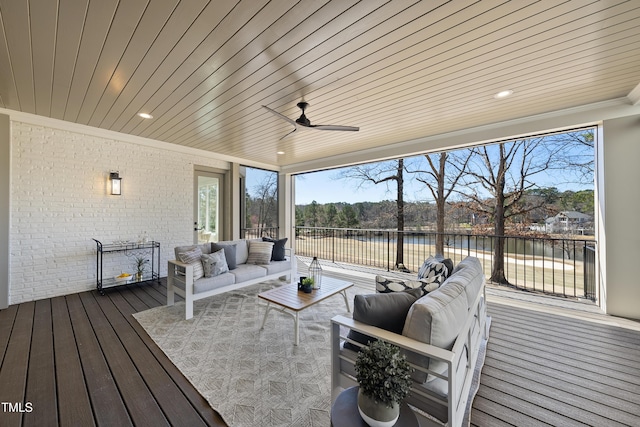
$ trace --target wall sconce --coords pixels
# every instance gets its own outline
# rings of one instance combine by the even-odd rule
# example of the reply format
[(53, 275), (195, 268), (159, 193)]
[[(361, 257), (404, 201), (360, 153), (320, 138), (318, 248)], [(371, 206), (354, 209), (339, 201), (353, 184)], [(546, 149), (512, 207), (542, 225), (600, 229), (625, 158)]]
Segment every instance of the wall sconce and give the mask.
[(117, 172), (110, 172), (110, 174), (109, 178), (111, 181), (111, 194), (114, 195), (121, 195), (121, 189), (122, 191), (121, 184), (121, 179), (119, 176), (119, 172), (115, 171)]

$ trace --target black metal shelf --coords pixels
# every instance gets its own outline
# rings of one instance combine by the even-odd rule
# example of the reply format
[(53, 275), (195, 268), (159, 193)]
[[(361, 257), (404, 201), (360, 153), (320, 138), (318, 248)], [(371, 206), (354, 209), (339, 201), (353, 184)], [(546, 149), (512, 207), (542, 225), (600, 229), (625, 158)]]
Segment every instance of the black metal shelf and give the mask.
[[(121, 286), (133, 283), (141, 283), (156, 280), (160, 283), (160, 243), (155, 241), (137, 243), (127, 242), (117, 242), (105, 244), (96, 239), (91, 239), (96, 242), (97, 249), (96, 256), (96, 280), (97, 289), (103, 296), (105, 289)], [(129, 256), (134, 256), (141, 253), (151, 253), (151, 258), (150, 262), (151, 268), (151, 272), (144, 275), (141, 280), (135, 280), (135, 275), (132, 276), (132, 280), (119, 282), (112, 278), (103, 279), (103, 255), (106, 253), (116, 253), (122, 252)]]

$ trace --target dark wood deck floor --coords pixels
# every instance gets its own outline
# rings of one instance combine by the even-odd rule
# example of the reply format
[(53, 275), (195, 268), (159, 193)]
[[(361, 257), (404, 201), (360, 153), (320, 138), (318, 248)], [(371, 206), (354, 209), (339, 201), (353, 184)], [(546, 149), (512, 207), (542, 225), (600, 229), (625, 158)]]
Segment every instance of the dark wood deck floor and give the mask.
[(166, 286), (148, 283), (110, 290), (104, 297), (93, 291), (16, 305), (0, 311), (0, 403), (0, 426), (125, 426), (129, 425), (146, 426), (226, 426), (219, 414), (215, 412), (148, 336), (131, 315), (136, 312), (166, 304)]

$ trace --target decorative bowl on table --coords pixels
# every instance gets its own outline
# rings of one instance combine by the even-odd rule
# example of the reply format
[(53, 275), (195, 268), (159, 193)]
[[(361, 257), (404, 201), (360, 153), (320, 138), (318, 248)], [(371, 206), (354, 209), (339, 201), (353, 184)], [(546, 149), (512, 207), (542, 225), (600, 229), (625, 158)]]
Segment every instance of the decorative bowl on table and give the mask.
[(123, 273), (119, 275), (114, 277), (115, 280), (117, 284), (122, 284), (129, 283), (132, 279), (133, 277), (134, 276), (128, 273)]

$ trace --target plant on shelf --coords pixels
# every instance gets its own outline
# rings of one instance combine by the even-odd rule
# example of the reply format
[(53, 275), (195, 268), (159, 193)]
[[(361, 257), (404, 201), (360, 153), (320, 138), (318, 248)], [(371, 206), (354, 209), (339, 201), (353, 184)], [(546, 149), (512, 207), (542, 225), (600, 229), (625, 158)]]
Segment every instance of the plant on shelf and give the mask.
[(358, 401), (358, 407), (360, 414), (368, 425), (376, 427), (394, 426), (399, 416), (400, 403), (408, 395), (412, 381), (410, 376), (412, 369), (397, 347), (381, 340), (376, 340), (361, 349), (355, 362), (356, 378), (359, 384)]
[(149, 260), (143, 256), (136, 256), (134, 259), (134, 263), (136, 270), (136, 281), (141, 281), (144, 275), (145, 269), (146, 271), (146, 266), (149, 262)]
[(307, 277), (302, 279), (301, 284), (301, 288), (305, 293), (309, 293), (312, 291), (314, 284), (314, 279), (310, 277)]

